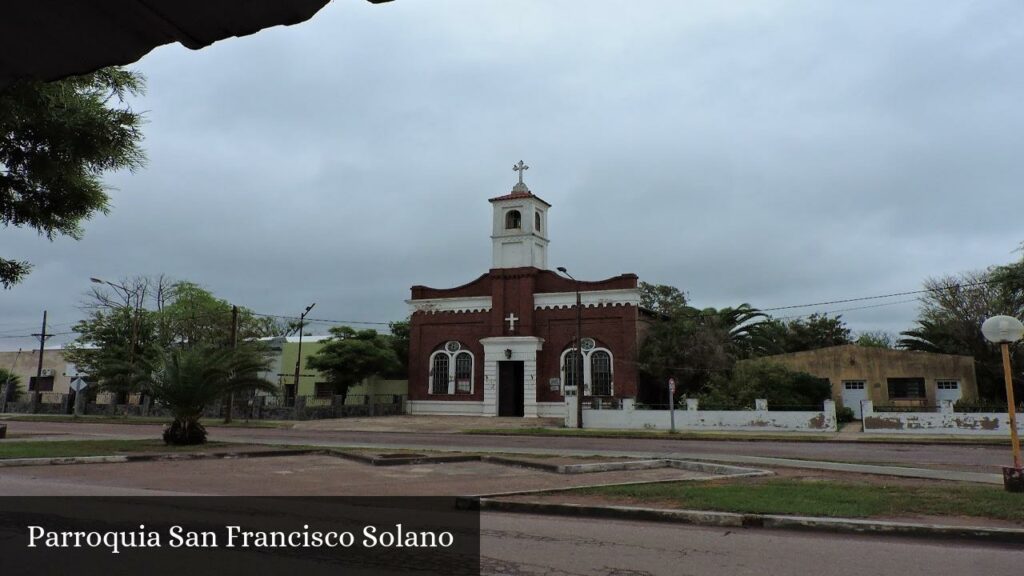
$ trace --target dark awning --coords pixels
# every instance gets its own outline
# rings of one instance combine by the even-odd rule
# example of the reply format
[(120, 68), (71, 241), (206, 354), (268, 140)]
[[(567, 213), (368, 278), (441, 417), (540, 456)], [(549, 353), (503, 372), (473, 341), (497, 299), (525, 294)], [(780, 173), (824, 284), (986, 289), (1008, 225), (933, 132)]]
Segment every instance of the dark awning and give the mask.
[[(309, 19), (330, 0), (5, 0), (0, 6), (0, 87), (22, 78), (52, 80), (93, 71), (106, 66), (128, 64), (136, 61), (155, 47), (178, 41), (190, 49), (200, 49), (225, 38), (251, 34), (271, 26), (296, 24)], [(375, 4), (389, 0), (368, 0)]]

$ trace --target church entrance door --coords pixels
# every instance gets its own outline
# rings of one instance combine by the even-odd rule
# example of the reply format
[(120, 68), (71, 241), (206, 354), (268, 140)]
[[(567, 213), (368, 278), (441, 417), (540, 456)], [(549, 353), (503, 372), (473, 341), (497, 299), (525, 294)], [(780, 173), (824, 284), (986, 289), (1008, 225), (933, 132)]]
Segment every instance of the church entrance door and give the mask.
[(498, 416), (524, 417), (524, 361), (498, 361), (499, 370), (498, 387)]

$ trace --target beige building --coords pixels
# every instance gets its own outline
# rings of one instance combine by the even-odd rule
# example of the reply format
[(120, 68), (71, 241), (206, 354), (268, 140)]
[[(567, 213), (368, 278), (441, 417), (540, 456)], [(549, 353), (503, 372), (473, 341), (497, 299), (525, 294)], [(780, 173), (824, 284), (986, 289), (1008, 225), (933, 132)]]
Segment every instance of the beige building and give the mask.
[(783, 364), (791, 369), (806, 372), (830, 381), (834, 400), (843, 406), (851, 408), (859, 420), (861, 400), (872, 400), (876, 406), (936, 406), (939, 400), (977, 399), (974, 357), (847, 345), (843, 345), (808, 351), (771, 356), (763, 359)]
[[(42, 377), (36, 382), (40, 350), (6, 351), (0, 353), (0, 367), (13, 372), (20, 380), (20, 387), (22, 391), (37, 390), (41, 392), (52, 392), (62, 394), (67, 394), (71, 383), (78, 375), (74, 364), (69, 363), (65, 360), (62, 349), (58, 348), (44, 349)], [(5, 382), (0, 382), (0, 393), (1, 395)]]

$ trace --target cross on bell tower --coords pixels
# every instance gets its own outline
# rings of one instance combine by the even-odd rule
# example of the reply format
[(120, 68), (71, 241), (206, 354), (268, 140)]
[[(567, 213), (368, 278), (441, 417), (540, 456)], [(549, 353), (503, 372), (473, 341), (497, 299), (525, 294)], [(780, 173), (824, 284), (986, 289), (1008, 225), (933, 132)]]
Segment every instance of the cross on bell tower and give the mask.
[(521, 160), (513, 165), (513, 170), (518, 173), (518, 181), (509, 194), (489, 199), (493, 207), (493, 226), (491, 235), (493, 246), (493, 268), (511, 268), (532, 267), (542, 269), (546, 268), (546, 253), (548, 244), (547, 227), (547, 212), (550, 207), (548, 203), (533, 194), (524, 182), (524, 174), (530, 167)]
[(518, 183), (513, 188), (513, 192), (530, 192), (524, 181), (524, 172), (529, 169), (529, 166), (525, 164), (521, 159), (518, 163), (513, 166), (514, 171), (518, 172)]

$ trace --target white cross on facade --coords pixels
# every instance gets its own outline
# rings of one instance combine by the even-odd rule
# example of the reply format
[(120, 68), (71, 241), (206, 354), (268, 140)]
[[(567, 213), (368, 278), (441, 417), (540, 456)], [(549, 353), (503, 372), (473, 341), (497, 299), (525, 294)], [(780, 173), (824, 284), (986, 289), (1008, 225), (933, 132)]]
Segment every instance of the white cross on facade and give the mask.
[(509, 330), (514, 332), (515, 328), (515, 323), (520, 319), (513, 314), (515, 313), (510, 313), (508, 317), (505, 321), (509, 322)]

